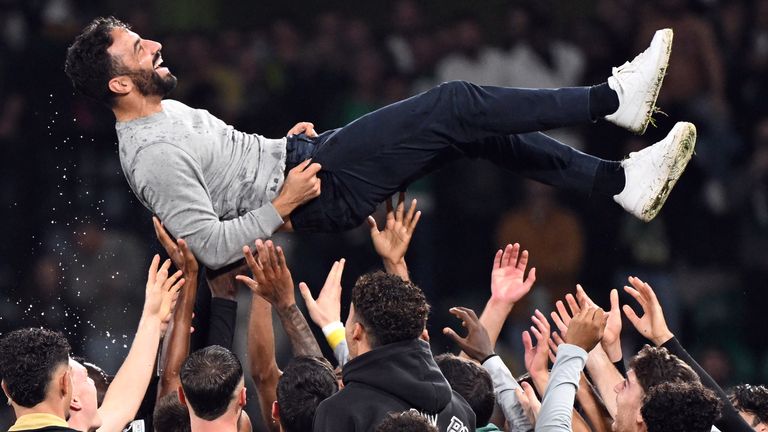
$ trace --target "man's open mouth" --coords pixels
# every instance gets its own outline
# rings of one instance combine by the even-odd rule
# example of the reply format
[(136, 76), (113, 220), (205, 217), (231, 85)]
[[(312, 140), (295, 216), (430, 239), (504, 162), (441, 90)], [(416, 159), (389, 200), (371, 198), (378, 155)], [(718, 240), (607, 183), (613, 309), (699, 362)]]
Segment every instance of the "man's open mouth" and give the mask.
[(163, 61), (162, 56), (158, 53), (156, 56), (156, 57), (153, 64), (154, 69), (158, 69), (159, 68)]

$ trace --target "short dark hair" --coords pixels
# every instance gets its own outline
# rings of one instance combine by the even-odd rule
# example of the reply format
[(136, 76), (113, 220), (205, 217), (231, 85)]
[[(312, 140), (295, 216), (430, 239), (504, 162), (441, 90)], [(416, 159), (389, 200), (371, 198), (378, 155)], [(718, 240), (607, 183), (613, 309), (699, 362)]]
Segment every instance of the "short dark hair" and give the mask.
[(313, 419), (317, 408), (321, 402), (335, 393), (339, 390), (335, 373), (330, 363), (324, 357), (302, 356), (294, 358), (284, 370), (278, 382), (277, 389), (277, 399), (280, 417), (280, 422), (286, 432), (298, 432), (312, 430)]
[(153, 429), (157, 431), (168, 432), (191, 432), (191, 426), (187, 406), (181, 403), (176, 392), (172, 392), (160, 398), (156, 403), (153, 414)]
[(42, 328), (26, 328), (13, 331), (5, 335), (0, 341), (0, 376), (6, 387), (10, 397), (16, 404), (27, 408), (31, 408), (45, 400), (48, 387), (57, 368), (63, 365), (68, 365), (70, 350), (70, 346), (67, 340), (61, 333)]
[(495, 402), (495, 397), (492, 379), (487, 371), (476, 363), (462, 359), (450, 353), (445, 353), (435, 357), (435, 361), (452, 388), (464, 398), (475, 413), (477, 425), (485, 426), (493, 413)]
[(652, 387), (646, 392), (641, 409), (641, 413), (648, 432), (709, 432), (720, 414), (722, 403), (712, 390), (703, 387), (700, 383), (684, 382), (665, 382)]
[(664, 347), (653, 347), (646, 344), (630, 361), (630, 369), (634, 370), (637, 379), (646, 394), (651, 387), (666, 382), (681, 382), (700, 383), (700, 378), (692, 368), (676, 356), (672, 354)]
[(115, 28), (131, 29), (129, 26), (113, 16), (96, 18), (84, 28), (67, 51), (64, 70), (72, 82), (75, 89), (83, 94), (111, 107), (114, 103), (115, 95), (108, 87), (108, 83), (111, 78), (120, 75), (120, 64), (119, 59), (113, 58), (107, 50), (114, 42), (111, 33)]
[(352, 302), (357, 320), (364, 324), (372, 348), (388, 344), (418, 338), (425, 327), (427, 318), (430, 308), (421, 289), (411, 282), (407, 282), (397, 276), (379, 272), (363, 275), (357, 281), (352, 291)]
[(234, 396), (234, 392), (243, 378), (243, 370), (240, 362), (234, 354), (225, 348), (217, 345), (213, 345), (194, 352), (185, 361), (180, 372), (180, 378), (185, 397), (196, 416), (209, 421), (216, 419), (225, 413)]
[(751, 414), (755, 416), (755, 424), (751, 425), (753, 427), (760, 423), (768, 423), (768, 387), (761, 385), (740, 384), (732, 388), (729, 393), (729, 399), (733, 406), (739, 411), (743, 411)]
[(433, 425), (423, 416), (416, 410), (412, 409), (401, 413), (391, 413), (376, 427), (375, 432), (438, 432), (437, 427)]

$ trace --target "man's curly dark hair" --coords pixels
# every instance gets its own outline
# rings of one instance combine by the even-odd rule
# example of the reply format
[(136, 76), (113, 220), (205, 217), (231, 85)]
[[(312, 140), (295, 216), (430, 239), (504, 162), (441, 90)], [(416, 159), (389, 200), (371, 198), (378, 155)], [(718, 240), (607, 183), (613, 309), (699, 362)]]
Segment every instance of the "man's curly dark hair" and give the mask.
[(729, 397), (730, 401), (737, 410), (746, 412), (755, 416), (754, 423), (750, 426), (754, 427), (761, 423), (768, 423), (768, 387), (761, 385), (742, 384), (732, 388), (729, 393)]
[(435, 361), (453, 390), (460, 394), (467, 402), (475, 413), (477, 425), (485, 426), (489, 422), (495, 406), (495, 397), (493, 383), (491, 377), (487, 371), (477, 363), (465, 360), (450, 353), (444, 353), (435, 357)]
[(75, 89), (83, 94), (109, 106), (113, 106), (115, 99), (115, 94), (107, 87), (110, 79), (120, 74), (120, 65), (119, 60), (112, 57), (107, 50), (113, 43), (111, 32), (116, 28), (130, 29), (130, 26), (111, 16), (97, 18), (85, 27), (68, 49), (65, 62), (65, 72), (72, 82)]
[(645, 393), (653, 386), (666, 382), (683, 382), (700, 383), (700, 379), (694, 370), (683, 361), (663, 347), (653, 347), (646, 344), (630, 361), (629, 366), (634, 371), (638, 381)]
[(44, 401), (49, 385), (57, 368), (69, 363), (70, 346), (66, 338), (60, 333), (41, 328), (26, 328), (10, 332), (0, 339), (0, 374), (9, 394), (8, 395), (15, 403), (26, 408), (30, 408)]
[(720, 414), (722, 403), (712, 390), (705, 388), (700, 383), (680, 382), (665, 382), (652, 387), (646, 392), (641, 409), (641, 413), (648, 432), (709, 432)]
[(438, 428), (430, 423), (429, 421), (415, 410), (413, 409), (400, 413), (391, 413), (376, 427), (375, 432), (437, 432)]
[(339, 389), (335, 373), (327, 359), (321, 357), (302, 356), (294, 358), (285, 369), (278, 382), (277, 389), (277, 399), (281, 424), (284, 431), (289, 432), (296, 432), (312, 430), (313, 419), (317, 408), (321, 402), (336, 393)]
[(427, 318), (430, 308), (422, 290), (412, 283), (405, 281), (399, 277), (379, 271), (361, 276), (357, 281), (352, 291), (352, 301), (356, 319), (365, 327), (371, 346), (376, 347), (388, 344), (418, 338), (425, 327)]

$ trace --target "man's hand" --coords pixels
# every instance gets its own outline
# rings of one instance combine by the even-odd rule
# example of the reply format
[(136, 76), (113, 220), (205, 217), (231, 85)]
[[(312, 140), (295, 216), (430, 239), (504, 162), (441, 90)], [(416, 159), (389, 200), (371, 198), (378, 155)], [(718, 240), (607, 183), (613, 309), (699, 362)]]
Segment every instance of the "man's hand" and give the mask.
[(295, 298), (293, 281), (281, 247), (275, 248), (274, 244), (270, 239), (265, 243), (260, 240), (255, 241), (258, 257), (255, 259), (247, 245), (242, 249), (247, 263), (253, 274), (253, 278), (239, 274), (236, 279), (247, 285), (252, 292), (262, 297), (275, 307), (279, 309), (295, 305)]
[(580, 312), (571, 319), (565, 339), (566, 343), (578, 346), (588, 352), (592, 350), (602, 338), (608, 317), (601, 308), (591, 307), (583, 307)]
[(447, 327), (443, 329), (443, 333), (450, 338), (471, 358), (479, 362), (494, 354), (494, 348), (486, 330), (479, 321), (479, 319), (473, 310), (465, 307), (453, 307), (448, 311), (462, 321), (462, 326), (467, 328), (468, 332), (465, 338), (460, 337), (455, 331)]
[(653, 342), (656, 346), (660, 346), (669, 340), (674, 336), (667, 326), (663, 313), (663, 310), (655, 294), (650, 285), (635, 277), (630, 276), (628, 279), (630, 283), (634, 288), (625, 286), (624, 290), (637, 300), (640, 304), (643, 310), (643, 316), (639, 317), (629, 305), (624, 305), (623, 310), (626, 316), (637, 330), (642, 335)]
[(334, 263), (316, 300), (313, 298), (309, 288), (306, 283), (302, 282), (299, 285), (300, 292), (305, 302), (308, 311), (311, 318), (315, 324), (322, 328), (329, 324), (341, 321), (340, 315), (341, 305), (341, 280), (346, 259), (342, 259)]
[(180, 238), (175, 242), (167, 232), (159, 219), (153, 215), (153, 223), (157, 239), (160, 243), (177, 269), (182, 271), (184, 278), (188, 280), (196, 279), (199, 271), (199, 266), (197, 261), (184, 240)]
[(318, 136), (314, 129), (313, 123), (309, 122), (299, 122), (294, 126), (287, 132), (287, 136), (290, 137), (294, 135), (303, 133), (309, 137), (316, 137)]
[(380, 232), (373, 216), (368, 217), (371, 238), (377, 254), (381, 257), (388, 272), (393, 268), (399, 265), (404, 265), (404, 258), (413, 234), (420, 218), (421, 212), (416, 210), (417, 199), (413, 199), (407, 213), (404, 206), (405, 192), (399, 192), (397, 208), (393, 209), (391, 197), (386, 202), (387, 213), (385, 228)]
[(294, 209), (320, 195), (321, 191), (321, 180), (317, 177), (317, 173), (321, 170), (321, 165), (317, 163), (312, 163), (310, 158), (295, 167), (289, 171), (282, 188), (279, 194), (272, 203), (275, 208), (283, 219), (286, 219)]
[(567, 303), (570, 310), (570, 314), (564, 305), (563, 301), (559, 300), (556, 303), (556, 311), (551, 312), (550, 315), (558, 329), (563, 337), (566, 337), (571, 318), (580, 312), (581, 307), (574, 296), (569, 293), (565, 297)]
[(548, 365), (549, 351), (548, 340), (550, 332), (550, 327), (546, 318), (540, 311), (536, 310), (534, 316), (530, 317), (535, 325), (529, 328), (536, 338), (536, 346), (533, 345), (531, 335), (527, 330), (522, 333), (522, 340), (524, 348), (524, 358), (526, 369), (530, 374), (536, 386), (542, 393), (546, 385), (548, 378)]
[(171, 264), (171, 260), (166, 260), (160, 267), (160, 255), (155, 255), (150, 266), (146, 285), (144, 309), (141, 317), (153, 317), (157, 318), (162, 322), (167, 322), (170, 320), (173, 307), (178, 297), (178, 294), (185, 281), (180, 270), (169, 277), (168, 270)]
[(536, 268), (531, 268), (527, 278), (524, 277), (526, 268), (528, 261), (528, 251), (524, 250), (520, 254), (520, 245), (516, 243), (513, 245), (508, 244), (504, 250), (498, 250), (495, 256), (492, 273), (491, 290), (491, 299), (512, 306), (528, 293), (536, 279)]
[[(612, 289), (610, 295), (610, 301), (611, 307), (608, 313), (608, 319), (601, 343), (601, 345), (612, 362), (616, 362), (622, 359), (622, 351), (620, 337), (622, 326), (621, 314), (619, 305), (618, 290)], [(576, 297), (580, 305), (587, 305), (593, 307), (599, 307), (589, 297), (581, 285), (577, 285)]]
[(527, 382), (523, 381), (520, 387), (515, 389), (515, 392), (519, 401), (523, 408), (527, 418), (532, 425), (535, 425), (541, 407), (541, 403), (537, 397), (533, 387)]

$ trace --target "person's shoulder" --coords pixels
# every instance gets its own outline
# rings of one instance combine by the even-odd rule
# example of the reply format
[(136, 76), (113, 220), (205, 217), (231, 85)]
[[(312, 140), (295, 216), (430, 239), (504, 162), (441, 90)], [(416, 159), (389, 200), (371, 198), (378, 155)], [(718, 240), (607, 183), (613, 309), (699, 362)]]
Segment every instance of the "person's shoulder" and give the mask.
[(67, 427), (59, 426), (47, 426), (40, 428), (34, 429), (30, 429), (16, 430), (16, 432), (79, 432), (73, 429)]

